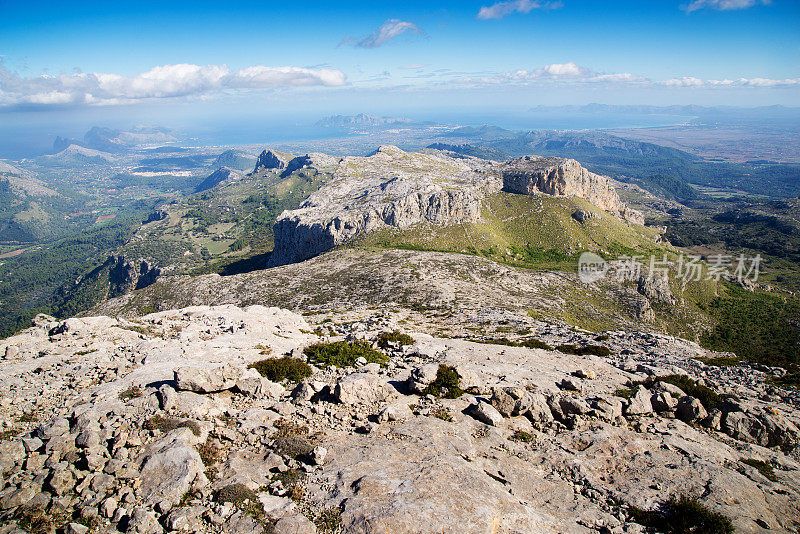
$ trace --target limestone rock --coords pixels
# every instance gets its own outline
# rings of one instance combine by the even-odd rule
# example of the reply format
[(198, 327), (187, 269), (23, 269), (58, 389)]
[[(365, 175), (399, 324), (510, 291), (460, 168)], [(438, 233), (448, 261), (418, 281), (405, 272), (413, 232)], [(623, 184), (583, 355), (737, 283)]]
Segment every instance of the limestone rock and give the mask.
[(175, 381), (178, 389), (191, 391), (199, 393), (208, 393), (217, 392), (233, 388), (244, 373), (243, 368), (230, 365), (223, 365), (216, 367), (183, 367), (175, 370)]
[(629, 208), (622, 203), (616, 191), (607, 178), (590, 172), (584, 168), (576, 161), (571, 159), (535, 156), (523, 156), (502, 164), (501, 169), (504, 190), (509, 192), (528, 195), (539, 193), (560, 196), (577, 196), (585, 199), (601, 209), (638, 224), (644, 224), (643, 215)]
[(702, 420), (706, 418), (708, 414), (699, 399), (689, 396), (685, 396), (678, 400), (676, 411), (677, 417), (687, 423), (694, 423)]
[(653, 407), (650, 400), (652, 395), (649, 390), (643, 386), (638, 386), (636, 390), (629, 400), (625, 408), (625, 415), (649, 415), (653, 413)]
[(478, 402), (471, 405), (465, 410), (467, 414), (484, 423), (491, 426), (501, 426), (503, 423), (503, 415), (489, 403), (485, 402)]
[(283, 517), (277, 521), (274, 527), (275, 534), (316, 534), (317, 530), (314, 524), (304, 516), (300, 514), (295, 514)]
[(396, 391), (380, 377), (371, 373), (362, 373), (358, 372), (347, 376), (338, 382), (335, 388), (335, 396), (341, 403), (346, 404), (372, 403), (384, 401), (396, 395)]
[(254, 173), (263, 170), (270, 170), (274, 169), (279, 170), (286, 168), (287, 160), (284, 156), (270, 150), (264, 150), (259, 156), (254, 169)]
[(153, 504), (165, 501), (176, 505), (198, 478), (205, 478), (203, 474), (204, 466), (196, 449), (187, 442), (187, 433), (192, 434), (188, 429), (179, 429), (168, 434), (148, 447), (143, 456), (141, 471), (141, 488), (145, 502)]

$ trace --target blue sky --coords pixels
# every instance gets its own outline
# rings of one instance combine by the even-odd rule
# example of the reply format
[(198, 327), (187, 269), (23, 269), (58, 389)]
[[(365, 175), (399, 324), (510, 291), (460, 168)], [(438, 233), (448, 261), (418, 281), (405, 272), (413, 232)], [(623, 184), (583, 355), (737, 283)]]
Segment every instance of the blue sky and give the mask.
[(167, 2), (27, 2), (0, 0), (0, 114), (88, 108), (189, 110), (205, 108), (306, 110), (402, 114), (406, 108), (446, 106), (528, 107), (539, 104), (627, 103), (658, 104), (800, 105), (800, 3), (796, 0), (678, 0), (618, 1), (544, 0), (405, 2)]

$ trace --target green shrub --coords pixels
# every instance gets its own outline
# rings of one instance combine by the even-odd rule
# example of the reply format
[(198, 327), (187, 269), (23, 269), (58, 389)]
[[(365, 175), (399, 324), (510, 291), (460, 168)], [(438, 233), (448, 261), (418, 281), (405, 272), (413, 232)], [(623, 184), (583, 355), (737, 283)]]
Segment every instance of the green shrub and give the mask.
[(437, 373), (436, 379), (424, 389), (424, 394), (430, 394), (438, 397), (442, 397), (453, 399), (461, 396), (463, 392), (459, 385), (460, 376), (454, 368), (440, 363)]
[(134, 398), (138, 398), (143, 396), (143, 392), (141, 390), (138, 386), (134, 386), (120, 392), (118, 396), (120, 400), (125, 401), (130, 400)]
[(629, 513), (633, 521), (647, 527), (666, 534), (732, 534), (734, 530), (731, 520), (724, 515), (711, 511), (696, 498), (682, 496), (678, 498), (673, 497), (663, 505), (662, 509), (648, 511), (633, 507), (629, 508)]
[(522, 347), (539, 349), (552, 351), (553, 347), (542, 341), (537, 339), (527, 339), (523, 340), (519, 343)]
[(378, 336), (378, 340), (377, 342), (379, 347), (385, 350), (389, 348), (390, 343), (396, 344), (398, 343), (402, 346), (413, 344), (415, 341), (412, 337), (404, 333), (397, 331), (393, 331), (391, 332), (383, 332)]
[(304, 352), (310, 362), (321, 365), (339, 367), (343, 367), (354, 366), (356, 360), (360, 357), (364, 357), (368, 363), (379, 363), (383, 365), (388, 361), (388, 357), (376, 350), (368, 343), (364, 341), (358, 341), (350, 342), (338, 341), (340, 342), (322, 343), (307, 346)]
[(313, 450), (314, 446), (309, 440), (302, 436), (294, 434), (296, 435), (285, 435), (277, 437), (274, 442), (273, 445), (274, 450), (279, 454), (293, 458), (301, 457), (310, 454)]
[(453, 422), (453, 418), (452, 414), (448, 408), (441, 407), (434, 409), (431, 413), (432, 416), (447, 422)]
[(184, 420), (172, 417), (169, 417), (158, 414), (146, 420), (142, 427), (146, 430), (158, 430), (164, 433), (166, 433), (179, 428), (189, 428), (195, 436), (199, 436), (201, 433), (201, 429), (197, 422), (189, 420)]
[(706, 409), (710, 411), (714, 409), (722, 402), (722, 398), (710, 388), (701, 385), (689, 377), (682, 375), (670, 375), (648, 379), (645, 385), (649, 387), (657, 381), (667, 382), (681, 389), (688, 395), (697, 398), (703, 405)]
[(583, 356), (587, 355), (608, 356), (612, 353), (607, 347), (599, 345), (590, 345), (581, 347), (571, 344), (564, 344), (556, 347), (557, 351), (567, 354), (571, 354)]
[(330, 533), (337, 532), (341, 529), (342, 521), (341, 512), (340, 508), (330, 507), (322, 510), (317, 514), (313, 521), (319, 533)]
[(224, 487), (217, 491), (215, 498), (216, 502), (223, 503), (228, 502), (238, 506), (242, 505), (245, 501), (258, 502), (258, 497), (255, 492), (242, 483), (236, 483)]
[(292, 382), (296, 383), (312, 375), (312, 369), (304, 362), (298, 359), (287, 356), (280, 358), (271, 358), (255, 362), (247, 367), (257, 370), (263, 376), (274, 382), (280, 382), (286, 379)]
[(763, 461), (750, 458), (752, 459), (741, 459), (740, 462), (744, 464), (755, 468), (766, 478), (771, 481), (777, 481), (778, 478), (774, 471), (773, 467), (768, 463)]
[(800, 372), (795, 372), (791, 373), (788, 373), (781, 377), (774, 378), (770, 382), (775, 385), (781, 386), (794, 387), (800, 387)]
[(468, 341), (485, 344), (492, 344), (516, 347), (533, 348), (547, 350), (553, 350), (553, 348), (546, 343), (540, 340), (534, 338), (524, 339), (517, 342), (509, 340), (508, 338), (503, 337), (501, 338), (475, 339), (471, 339)]
[(525, 431), (520, 430), (516, 430), (509, 438), (509, 440), (524, 443), (531, 443), (535, 441), (535, 437), (531, 434)]
[(634, 392), (634, 390), (630, 388), (619, 388), (621, 389), (617, 389), (614, 393), (615, 396), (620, 397), (625, 399), (629, 399), (633, 396)]

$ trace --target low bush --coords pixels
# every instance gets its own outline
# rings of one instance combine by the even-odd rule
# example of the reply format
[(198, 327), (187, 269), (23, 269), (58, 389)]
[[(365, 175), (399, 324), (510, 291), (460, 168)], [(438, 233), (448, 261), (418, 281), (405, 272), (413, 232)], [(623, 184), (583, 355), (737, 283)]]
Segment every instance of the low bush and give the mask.
[(634, 507), (628, 508), (632, 521), (666, 534), (732, 534), (734, 530), (731, 520), (722, 514), (711, 511), (696, 498), (681, 496), (677, 498), (673, 497), (662, 506), (661, 510), (644, 510)]
[(553, 347), (542, 341), (534, 338), (524, 339), (517, 342), (509, 340), (508, 338), (503, 337), (501, 338), (475, 339), (471, 339), (468, 341), (485, 344), (491, 344), (518, 347), (533, 348), (547, 350), (553, 350)]
[(385, 350), (388, 349), (390, 344), (399, 344), (402, 346), (414, 344), (415, 340), (407, 334), (396, 331), (391, 332), (382, 332), (378, 337), (377, 343), (380, 348)]
[(307, 346), (304, 352), (310, 362), (317, 364), (326, 366), (343, 367), (354, 366), (356, 361), (360, 357), (365, 358), (368, 363), (378, 363), (383, 365), (388, 361), (388, 357), (376, 350), (368, 343), (364, 341), (358, 341), (350, 342), (338, 341), (340, 342), (322, 343)]
[(144, 421), (143, 428), (146, 430), (157, 430), (166, 433), (179, 428), (189, 428), (195, 436), (199, 436), (201, 433), (201, 429), (197, 422), (189, 420), (185, 420), (177, 418), (169, 417), (158, 414)]
[(555, 347), (557, 351), (567, 354), (571, 354), (583, 356), (587, 355), (608, 356), (612, 353), (607, 347), (600, 345), (590, 345), (581, 347), (571, 344), (565, 344)]
[(224, 487), (218, 490), (215, 495), (215, 500), (219, 503), (231, 503), (238, 508), (251, 516), (264, 525), (270, 525), (269, 519), (264, 510), (263, 506), (260, 502), (256, 493), (245, 485), (241, 483), (236, 483)]
[(775, 385), (781, 386), (792, 387), (800, 387), (800, 372), (791, 372), (793, 373), (788, 373), (781, 377), (774, 378), (770, 382)]
[(517, 442), (526, 443), (531, 443), (535, 441), (535, 437), (531, 434), (525, 431), (520, 430), (516, 430), (509, 438), (509, 440)]
[(255, 362), (247, 367), (257, 370), (263, 376), (274, 382), (280, 382), (286, 379), (292, 382), (296, 383), (312, 375), (312, 369), (304, 362), (298, 359), (287, 356), (280, 358), (271, 358)]
[(645, 384), (648, 388), (657, 381), (666, 382), (671, 384), (681, 389), (688, 395), (697, 398), (703, 405), (706, 409), (710, 411), (714, 409), (722, 402), (722, 398), (710, 388), (699, 384), (695, 380), (683, 375), (668, 375), (666, 376), (651, 378)]
[(761, 460), (751, 458), (749, 459), (741, 459), (740, 462), (746, 465), (753, 467), (759, 471), (764, 477), (771, 481), (777, 481), (778, 478), (774, 471), (773, 467), (768, 463)]
[(118, 396), (120, 400), (125, 401), (130, 400), (134, 398), (138, 398), (143, 396), (143, 391), (137, 386), (129, 388), (120, 392)]
[(433, 395), (439, 397), (443, 397), (453, 399), (459, 397), (464, 393), (459, 384), (460, 377), (454, 368), (440, 363), (437, 373), (436, 379), (424, 389), (424, 393)]
[(447, 422), (453, 422), (453, 418), (452, 414), (448, 408), (441, 407), (434, 409), (431, 413), (432, 416)]

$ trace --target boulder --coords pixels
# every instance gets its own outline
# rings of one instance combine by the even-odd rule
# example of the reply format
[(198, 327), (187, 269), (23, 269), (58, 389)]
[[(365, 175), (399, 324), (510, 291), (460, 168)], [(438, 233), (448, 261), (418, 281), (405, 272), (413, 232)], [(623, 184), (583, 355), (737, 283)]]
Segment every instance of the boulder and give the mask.
[(705, 419), (709, 415), (699, 400), (699, 399), (689, 396), (685, 396), (679, 399), (676, 409), (676, 416), (681, 420), (687, 423), (695, 423)]
[(199, 393), (208, 393), (217, 392), (233, 388), (244, 374), (244, 370), (242, 367), (230, 365), (224, 365), (216, 367), (183, 367), (175, 370), (174, 375), (177, 389), (191, 391)]
[(414, 393), (423, 394), (428, 385), (435, 381), (439, 368), (439, 364), (430, 363), (420, 366), (413, 369), (407, 383), (409, 390)]
[(334, 392), (335, 396), (341, 403), (346, 404), (375, 403), (384, 401), (396, 395), (396, 390), (383, 379), (375, 374), (358, 372), (347, 376), (337, 383)]
[(659, 413), (674, 411), (678, 404), (677, 400), (673, 398), (669, 392), (664, 391), (658, 392), (652, 395), (651, 400), (651, 404), (654, 410)]
[(196, 449), (189, 444), (191, 439), (191, 431), (185, 428), (181, 428), (170, 433), (147, 447), (142, 459), (140, 476), (142, 497), (147, 504), (153, 505), (157, 503), (167, 502), (173, 505), (178, 503), (195, 481), (205, 482), (204, 465)]
[(547, 399), (542, 393), (536, 392), (529, 392), (525, 401), (525, 409), (521, 414), (531, 421), (534, 426), (540, 428), (554, 421), (553, 414), (548, 405)]
[(503, 422), (503, 415), (489, 403), (480, 401), (469, 406), (465, 411), (466, 414), (471, 416), (479, 421), (491, 426), (501, 426)]
[(274, 527), (275, 534), (316, 534), (317, 530), (314, 524), (307, 518), (300, 514), (294, 514), (283, 517), (277, 521)]
[(132, 513), (128, 523), (127, 534), (159, 534), (163, 533), (163, 529), (159, 523), (154, 512), (148, 510), (142, 507), (137, 507)]
[(649, 415), (653, 413), (653, 408), (650, 400), (652, 395), (648, 389), (640, 385), (636, 390), (629, 400), (624, 411), (627, 416), (641, 415)]

